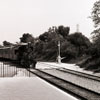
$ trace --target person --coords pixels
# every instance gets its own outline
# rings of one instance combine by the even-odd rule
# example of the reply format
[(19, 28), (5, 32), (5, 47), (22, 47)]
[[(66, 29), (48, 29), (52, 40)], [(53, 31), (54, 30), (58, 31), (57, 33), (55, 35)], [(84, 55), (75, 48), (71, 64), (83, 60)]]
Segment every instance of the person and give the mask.
[(36, 68), (36, 65), (37, 61), (32, 57), (30, 57), (29, 61), (31, 69), (32, 68)]
[(36, 68), (37, 61), (35, 60), (33, 60), (33, 68)]

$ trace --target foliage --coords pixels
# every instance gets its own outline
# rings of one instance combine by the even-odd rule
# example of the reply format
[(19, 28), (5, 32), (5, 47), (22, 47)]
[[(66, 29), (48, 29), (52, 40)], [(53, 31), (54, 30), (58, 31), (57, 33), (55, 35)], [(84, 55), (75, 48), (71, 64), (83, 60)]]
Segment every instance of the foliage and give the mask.
[[(68, 27), (62, 26), (62, 25), (57, 27), (55, 26), (51, 27), (45, 32), (38, 37), (37, 38), (33, 38), (29, 33), (24, 33), (22, 37), (20, 38), (21, 42), (29, 42), (30, 40), (31, 44), (29, 45), (31, 45), (33, 49), (30, 54), (31, 54), (32, 57), (37, 60), (44, 61), (56, 61), (58, 56), (58, 41), (60, 41), (60, 46), (61, 44), (60, 48), (61, 52), (60, 52), (62, 59), (62, 61), (66, 62), (67, 61), (72, 60), (70, 59), (75, 59), (82, 55), (86, 54), (86, 49), (88, 49), (89, 48), (91, 44), (88, 38), (83, 35), (81, 34), (83, 33), (78, 33), (76, 32), (72, 34), (69, 34), (70, 28)], [(24, 55), (22, 52), (30, 51), (29, 48), (26, 48), (25, 50), (27, 51), (20, 51), (20, 55), (21, 55), (19, 59), (20, 59), (24, 58), (23, 59), (27, 58), (25, 53)], [(23, 49), (20, 50), (24, 50), (24, 48), (23, 46)], [(34, 41), (34, 42), (31, 41), (35, 40)], [(29, 50), (26, 50), (27, 49)]]
[(94, 55), (98, 57), (99, 55), (100, 57), (100, 0), (99, 0), (95, 2), (93, 8), (91, 15), (91, 17), (94, 23), (96, 29), (91, 33), (94, 34), (93, 37), (93, 47), (91, 47), (91, 55), (93, 55), (94, 57)]
[(92, 33), (93, 35), (94, 33), (93, 38), (94, 43), (95, 42), (99, 39), (100, 35), (100, 0), (99, 0), (95, 2), (92, 10), (91, 17), (94, 23), (95, 29)]
[(29, 42), (34, 42), (34, 38), (31, 34), (27, 33), (24, 33), (20, 39), (20, 42), (28, 43)]
[(68, 33), (69, 35), (70, 28), (69, 27), (65, 27), (62, 25), (58, 27), (57, 32), (59, 34), (63, 36), (63, 37), (67, 37)]
[(74, 59), (78, 56), (78, 52), (77, 47), (74, 46), (76, 45), (74, 45), (70, 42), (67, 40), (65, 40), (61, 42), (61, 54), (62, 58), (65, 58), (61, 61), (65, 61), (68, 60), (66, 61), (73, 59)]
[(75, 32), (75, 33), (68, 36), (67, 39), (69, 41), (74, 45), (75, 45), (76, 48), (77, 46), (78, 53), (79, 51), (78, 55), (84, 55), (82, 54), (86, 53), (86, 51), (91, 45), (91, 43), (89, 39), (83, 35), (81, 35), (83, 34), (79, 32)]
[(13, 45), (13, 44), (7, 41), (3, 41), (3, 46), (8, 46), (8, 47)]
[(89, 49), (88, 48), (87, 53), (89, 57), (89, 58), (85, 60), (85, 61), (80, 64), (80, 67), (84, 67), (84, 69), (89, 70), (94, 70), (92, 71), (97, 72), (98, 68), (100, 72), (100, 66), (99, 68), (100, 64), (100, 0), (99, 0), (95, 2), (92, 10), (91, 17), (94, 23), (95, 29), (92, 33), (93, 35), (92, 40), (93, 38), (93, 42)]
[(44, 42), (46, 42), (48, 39), (48, 32), (47, 32), (43, 33), (43, 34), (39, 36), (39, 39)]
[(93, 8), (91, 15), (91, 17), (95, 25), (95, 27), (99, 27), (100, 23), (100, 0), (99, 0), (95, 2)]
[(58, 28), (54, 26), (52, 27), (50, 27), (49, 30), (40, 35), (38, 39), (37, 38), (37, 42), (34, 45), (34, 53), (33, 53), (35, 57), (36, 58), (40, 60), (50, 60), (55, 61), (58, 55), (58, 42), (60, 39), (61, 43), (61, 57), (65, 57), (63, 58), (69, 60), (71, 59), (75, 59), (79, 56), (85, 54), (86, 49), (88, 49), (91, 44), (88, 38), (83, 35), (81, 34), (83, 33), (77, 33), (71, 34), (69, 35), (68, 27), (60, 26), (58, 26)]
[(69, 41), (76, 46), (84, 46), (89, 47), (91, 44), (88, 38), (83, 35), (81, 35), (83, 34), (79, 32), (75, 32), (75, 33), (68, 36), (67, 40)]
[(48, 42), (55, 38), (57, 39), (55, 40), (58, 40), (62, 38), (62, 37), (66, 38), (69, 33), (70, 29), (69, 27), (65, 27), (62, 25), (60, 26), (58, 26), (58, 28), (55, 26), (49, 28), (47, 32), (45, 32), (41, 35), (39, 37), (40, 40), (44, 42)]

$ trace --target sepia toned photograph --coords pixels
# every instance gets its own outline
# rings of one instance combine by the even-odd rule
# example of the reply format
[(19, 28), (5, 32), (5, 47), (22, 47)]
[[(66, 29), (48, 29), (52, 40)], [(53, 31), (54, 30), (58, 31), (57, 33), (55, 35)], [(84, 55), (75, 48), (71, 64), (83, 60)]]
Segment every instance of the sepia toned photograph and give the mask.
[(0, 0), (0, 100), (100, 100), (100, 0)]

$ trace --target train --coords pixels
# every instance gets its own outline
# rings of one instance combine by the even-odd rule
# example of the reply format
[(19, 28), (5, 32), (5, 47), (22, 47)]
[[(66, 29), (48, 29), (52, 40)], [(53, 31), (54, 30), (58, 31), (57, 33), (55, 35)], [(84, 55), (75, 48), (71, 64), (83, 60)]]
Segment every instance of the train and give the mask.
[(20, 44), (13, 45), (9, 47), (4, 47), (0, 48), (0, 59), (3, 60), (7, 60), (14, 61), (18, 62), (21, 66), (26, 67), (31, 67), (35, 68), (36, 62), (36, 61), (32, 56), (31, 54), (33, 50), (33, 48), (30, 44), (29, 46), (29, 43), (18, 43)]

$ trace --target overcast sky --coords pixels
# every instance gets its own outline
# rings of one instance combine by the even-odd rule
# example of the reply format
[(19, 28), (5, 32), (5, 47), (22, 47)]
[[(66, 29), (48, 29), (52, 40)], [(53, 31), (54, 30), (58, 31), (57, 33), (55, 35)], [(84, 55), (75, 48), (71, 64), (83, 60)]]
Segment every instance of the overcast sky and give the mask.
[(19, 41), (19, 39), (22, 35), (24, 33), (29, 33), (33, 35), (34, 37), (38, 36), (48, 30), (49, 27), (54, 26), (64, 25), (65, 26), (70, 26), (70, 33), (72, 33), (76, 31), (76, 24), (79, 24), (80, 28), (80, 31), (85, 35), (89, 37), (90, 37), (90, 33), (93, 31), (93, 24), (92, 20), (88, 18), (90, 15), (92, 10), (93, 4), (96, 0), (0, 0), (0, 43), (5, 40), (9, 41), (10, 42), (14, 42)]

